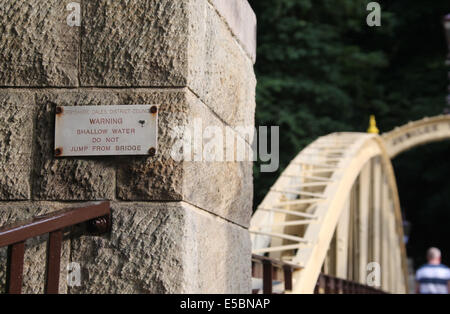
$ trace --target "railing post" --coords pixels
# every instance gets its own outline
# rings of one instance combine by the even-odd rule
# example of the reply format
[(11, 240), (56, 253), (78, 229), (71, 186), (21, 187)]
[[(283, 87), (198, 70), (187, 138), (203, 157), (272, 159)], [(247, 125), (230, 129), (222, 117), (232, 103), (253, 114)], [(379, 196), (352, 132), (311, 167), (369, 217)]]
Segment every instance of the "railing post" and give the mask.
[(344, 280), (344, 294), (350, 294), (352, 293), (351, 290), (350, 282), (346, 280)]
[(314, 294), (319, 294), (319, 279), (318, 279), (315, 286), (314, 290)]
[(319, 277), (319, 289), (318, 294), (323, 294), (325, 291), (325, 277), (321, 274)]
[(25, 242), (23, 241), (8, 246), (7, 269), (6, 289), (6, 293), (11, 294), (21, 294), (23, 278), (23, 270), (24, 256)]
[(58, 294), (59, 292), (60, 263), (61, 255), (62, 240), (63, 236), (62, 230), (58, 230), (50, 233), (49, 236), (47, 250), (47, 276), (46, 280), (45, 293), (50, 294)]
[(325, 276), (325, 282), (326, 280), (325, 287), (325, 294), (335, 294), (336, 292), (336, 278), (335, 278), (331, 276)]
[(353, 294), (357, 294), (357, 285), (353, 280), (350, 285), (351, 285), (351, 293)]
[(358, 294), (364, 294), (364, 289), (363, 285), (358, 283)]
[(28, 239), (49, 233), (47, 251), (46, 275), (45, 292), (51, 294), (57, 294), (59, 290), (61, 252), (64, 228), (84, 223), (91, 234), (100, 235), (111, 231), (111, 211), (109, 202), (96, 202), (83, 207), (73, 208), (69, 208), (34, 217), (33, 218), (23, 222), (0, 227), (0, 247), (8, 247), (6, 286), (6, 293), (11, 294), (20, 294), (22, 290), (25, 241)]
[(272, 294), (272, 285), (273, 273), (273, 269), (272, 262), (268, 260), (264, 260), (263, 263), (263, 293), (266, 294)]
[[(252, 278), (257, 276), (257, 271), (258, 271), (257, 267), (260, 266), (260, 263), (257, 262), (252, 259), (251, 266), (252, 264)], [(260, 289), (252, 289), (252, 294), (258, 294), (259, 290)]]
[(285, 290), (288, 291), (292, 291), (292, 267), (287, 265), (286, 264), (283, 268), (284, 270), (284, 274)]
[(325, 294), (331, 294), (331, 281), (332, 279), (328, 276), (324, 276), (325, 280)]
[(334, 277), (330, 277), (329, 280), (329, 288), (330, 292), (329, 293), (333, 294), (337, 294), (336, 289), (336, 278)]
[(343, 280), (341, 279), (337, 279), (337, 284), (336, 291), (337, 289), (337, 294), (344, 294)]

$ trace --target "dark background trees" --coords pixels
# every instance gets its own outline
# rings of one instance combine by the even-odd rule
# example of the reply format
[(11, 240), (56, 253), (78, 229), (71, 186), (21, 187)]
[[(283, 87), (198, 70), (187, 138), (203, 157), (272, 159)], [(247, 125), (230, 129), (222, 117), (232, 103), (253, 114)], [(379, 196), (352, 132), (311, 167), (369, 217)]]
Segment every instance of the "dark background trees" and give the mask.
[[(366, 131), (370, 114), (375, 114), (381, 131), (386, 132), (407, 122), (443, 113), (447, 91), (447, 70), (444, 63), (447, 52), (441, 17), (450, 12), (450, 2), (446, 0), (408, 0), (378, 1), (382, 6), (381, 27), (369, 27), (366, 23), (368, 0), (249, 0), (258, 17), (258, 54), (256, 68), (258, 82), (257, 91), (257, 125), (280, 125), (280, 171), (276, 174), (259, 172), (259, 167), (255, 166), (255, 206), (260, 202), (279, 174), (303, 147), (319, 136), (338, 131)], [(443, 249), (445, 263), (450, 264), (450, 188), (450, 142), (443, 142), (415, 149), (400, 156), (393, 161), (399, 186), (400, 197), (405, 217), (411, 222), (412, 229), (407, 253), (414, 258), (416, 267), (425, 261), (424, 254), (427, 247), (434, 245)]]

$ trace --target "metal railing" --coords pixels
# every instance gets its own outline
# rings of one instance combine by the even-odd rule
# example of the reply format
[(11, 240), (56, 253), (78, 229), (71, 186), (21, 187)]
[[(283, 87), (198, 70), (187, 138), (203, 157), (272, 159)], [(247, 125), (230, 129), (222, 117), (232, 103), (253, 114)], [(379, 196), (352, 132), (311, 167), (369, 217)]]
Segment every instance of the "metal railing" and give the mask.
[(87, 230), (90, 234), (100, 235), (109, 232), (111, 227), (111, 214), (109, 202), (100, 202), (78, 208), (66, 209), (35, 217), (28, 221), (17, 223), (0, 228), (0, 247), (8, 246), (6, 292), (12, 294), (20, 294), (22, 290), (24, 256), (26, 240), (32, 238), (48, 233), (46, 273), (45, 293), (50, 294), (57, 294), (59, 290), (60, 264), (63, 235), (64, 229), (84, 223)]
[[(302, 269), (297, 265), (285, 262), (258, 255), (252, 255), (252, 278), (263, 279), (262, 294), (274, 294), (274, 283), (284, 282), (284, 291), (282, 293), (292, 290), (292, 275), (293, 271)], [(334, 277), (329, 275), (320, 274), (314, 292), (316, 294), (385, 294), (385, 292), (375, 288), (351, 281)], [(255, 295), (256, 294), (261, 292), (260, 288), (252, 291)]]
[(328, 275), (320, 274), (314, 292), (316, 294), (385, 294), (385, 292), (375, 288), (355, 282), (338, 278)]
[[(263, 278), (263, 286), (262, 290), (263, 294), (273, 294), (273, 281), (284, 281), (284, 291), (292, 291), (292, 273), (296, 270), (301, 268), (297, 265), (296, 265), (262, 256), (258, 255), (252, 255), (252, 278)], [(255, 294), (259, 293), (259, 289), (256, 289), (252, 292)]]

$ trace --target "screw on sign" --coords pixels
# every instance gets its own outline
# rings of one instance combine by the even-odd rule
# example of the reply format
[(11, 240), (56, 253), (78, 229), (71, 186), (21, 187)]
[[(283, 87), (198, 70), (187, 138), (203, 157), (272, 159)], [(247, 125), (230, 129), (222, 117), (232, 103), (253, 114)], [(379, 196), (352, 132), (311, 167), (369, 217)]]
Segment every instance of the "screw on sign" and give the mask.
[(62, 156), (62, 152), (63, 152), (61, 148), (56, 148), (54, 153), (56, 157)]

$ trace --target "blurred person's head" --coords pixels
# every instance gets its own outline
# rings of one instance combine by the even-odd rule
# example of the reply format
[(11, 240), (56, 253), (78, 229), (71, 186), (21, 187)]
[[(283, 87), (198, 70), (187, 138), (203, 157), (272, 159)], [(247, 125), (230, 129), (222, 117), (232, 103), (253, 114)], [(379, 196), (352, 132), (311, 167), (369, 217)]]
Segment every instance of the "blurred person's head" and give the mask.
[(432, 247), (428, 249), (427, 254), (427, 260), (429, 264), (440, 264), (441, 262), (441, 252), (438, 248)]

